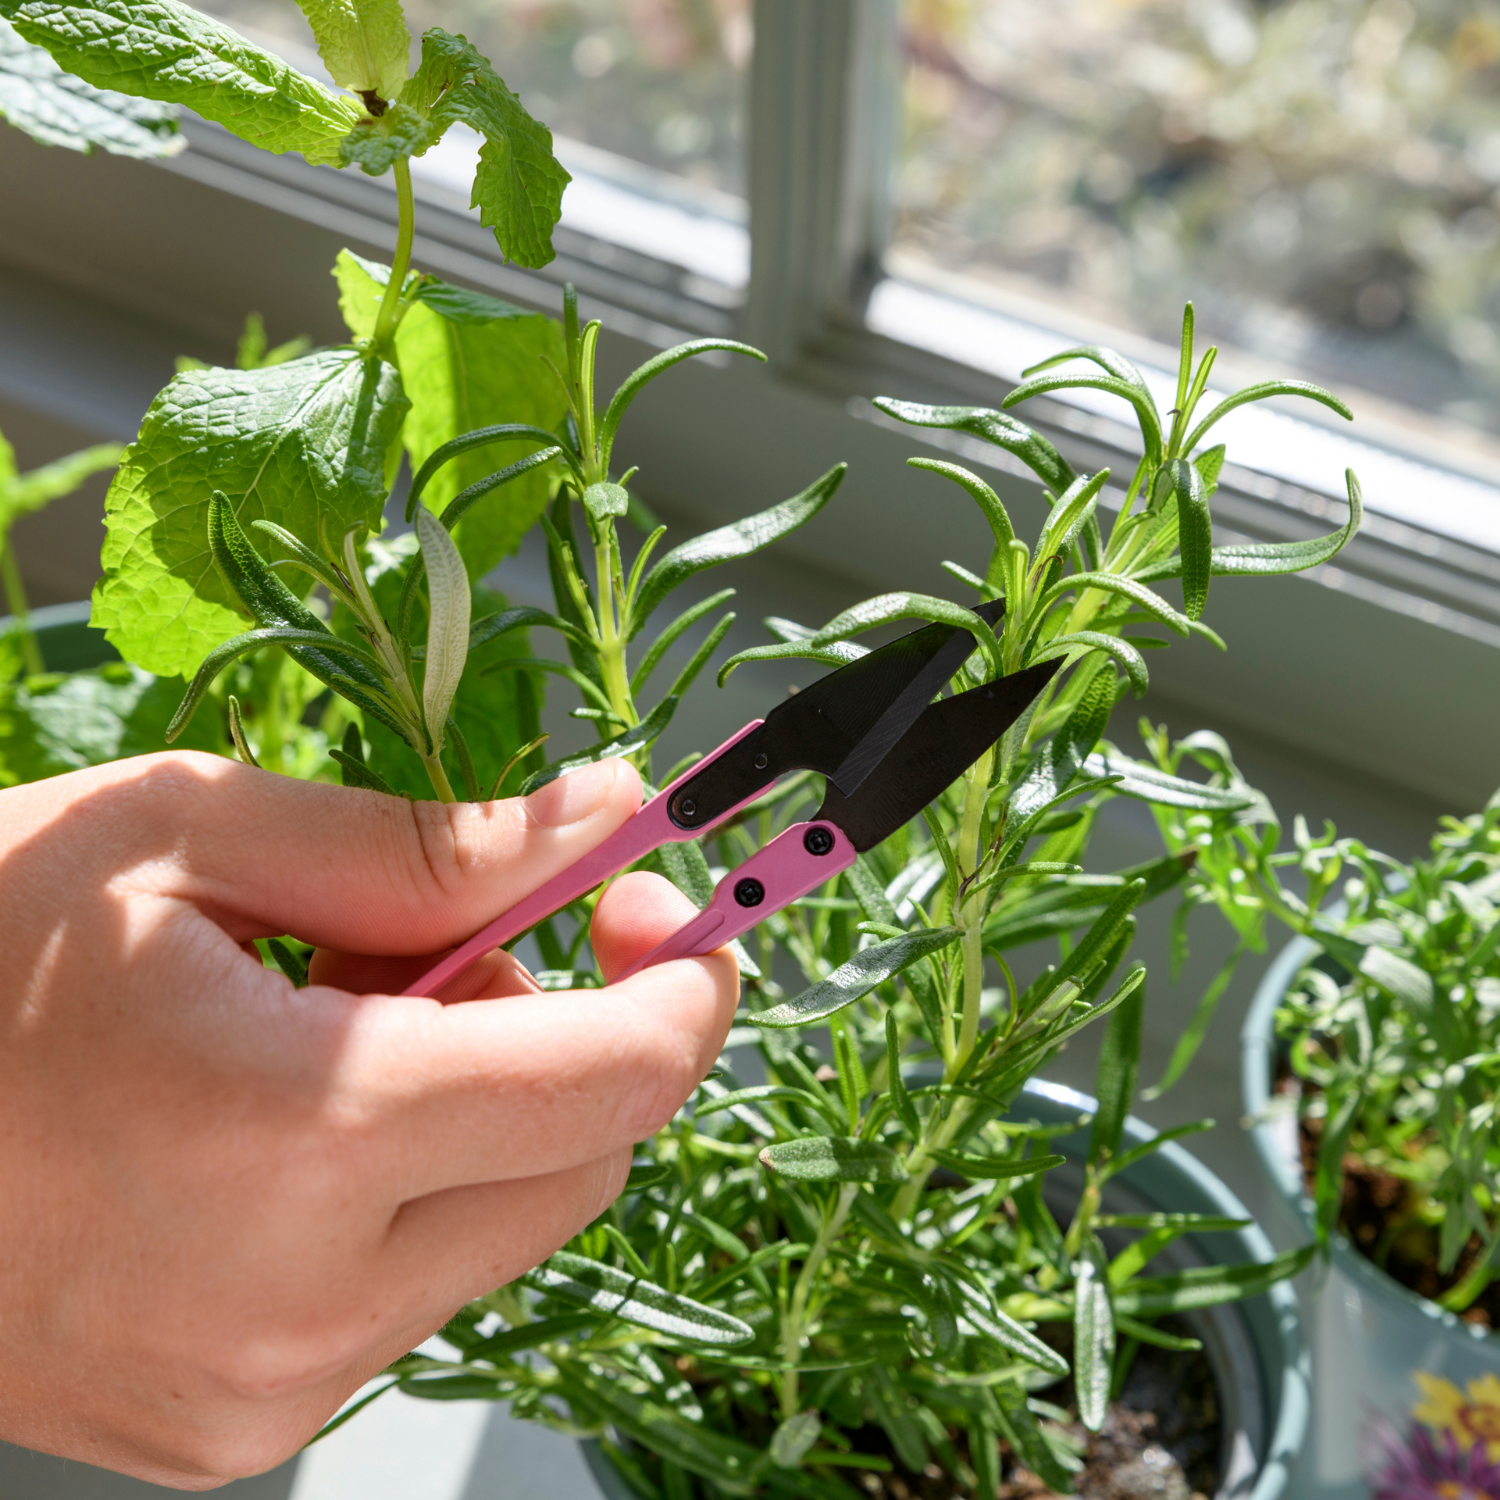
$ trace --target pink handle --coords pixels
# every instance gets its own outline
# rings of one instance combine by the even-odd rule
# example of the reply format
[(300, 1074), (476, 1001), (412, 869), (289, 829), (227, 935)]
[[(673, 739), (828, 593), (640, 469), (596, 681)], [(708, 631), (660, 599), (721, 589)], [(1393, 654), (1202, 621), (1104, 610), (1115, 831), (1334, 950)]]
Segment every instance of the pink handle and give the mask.
[(757, 796), (757, 792), (698, 829), (686, 830), (673, 823), (668, 812), (668, 801), (679, 785), (702, 770), (764, 721), (755, 719), (642, 806), (636, 813), (597, 847), (533, 892), (446, 956), (401, 993), (407, 996), (433, 996), (480, 957), (514, 938), (666, 842), (683, 842), (698, 838)]
[(809, 893), (856, 862), (857, 851), (841, 830), (829, 822), (795, 824), (718, 882), (713, 900), (705, 910), (616, 978), (616, 983), (654, 965), (679, 958), (706, 954), (746, 932), (768, 916)]

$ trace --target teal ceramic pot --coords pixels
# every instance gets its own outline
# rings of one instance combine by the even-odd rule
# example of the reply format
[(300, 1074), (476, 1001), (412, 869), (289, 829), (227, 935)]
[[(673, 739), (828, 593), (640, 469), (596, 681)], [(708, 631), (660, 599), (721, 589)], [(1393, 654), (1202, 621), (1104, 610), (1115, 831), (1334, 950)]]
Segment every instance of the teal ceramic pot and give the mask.
[[(1259, 1298), (1191, 1315), (1196, 1335), (1202, 1339), (1215, 1376), (1225, 1420), (1218, 1500), (1282, 1500), (1303, 1443), (1309, 1415), (1308, 1363), (1301, 1339), (1297, 1299), (1284, 1282)], [(1233, 1218), (1252, 1217), (1228, 1188), (1181, 1147), (1170, 1142), (1115, 1179), (1112, 1211), (1193, 1212)], [(1186, 1238), (1176, 1247), (1175, 1266), (1269, 1260), (1275, 1252), (1261, 1229), (1255, 1228)], [(1093, 1099), (1055, 1084), (1031, 1081), (1015, 1109), (1017, 1116), (1055, 1125), (1093, 1113)], [(635, 1500), (596, 1442), (583, 1444), (586, 1459), (605, 1500)], [(1082, 1182), (1081, 1168), (1060, 1167), (1048, 1175), (1049, 1188), (1062, 1199), (1076, 1194)], [(1050, 1143), (1052, 1148), (1080, 1165), (1087, 1150), (1087, 1131), (1083, 1130)], [(1126, 1146), (1142, 1144), (1156, 1133), (1133, 1117), (1126, 1125)]]
[[(31, 627), (37, 638), (47, 671), (69, 672), (120, 660), (118, 652), (105, 640), (103, 631), (95, 629), (88, 624), (91, 606), (88, 600), (35, 608), (29, 615)], [(0, 634), (14, 626), (14, 617), (0, 617)]]
[[(1402, 1494), (1422, 1475), (1422, 1497), (1500, 1495), (1500, 1338), (1473, 1327), (1391, 1279), (1343, 1238), (1337, 1237), (1325, 1272), (1314, 1280), (1307, 1325), (1313, 1368), (1312, 1427), (1298, 1485), (1299, 1492), (1329, 1500), (1360, 1500), (1403, 1476)], [(1273, 1016), (1297, 973), (1320, 951), (1312, 941), (1299, 937), (1279, 955), (1260, 986), (1242, 1032), (1242, 1088), (1254, 1146), (1279, 1200), (1287, 1227), (1309, 1238), (1315, 1210), (1304, 1189), (1295, 1116), (1269, 1109), (1278, 1056)]]

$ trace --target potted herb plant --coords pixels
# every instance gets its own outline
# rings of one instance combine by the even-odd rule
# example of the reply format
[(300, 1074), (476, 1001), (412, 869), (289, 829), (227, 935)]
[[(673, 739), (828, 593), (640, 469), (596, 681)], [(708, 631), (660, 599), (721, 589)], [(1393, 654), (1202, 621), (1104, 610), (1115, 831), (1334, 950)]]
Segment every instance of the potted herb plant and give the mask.
[[(1241, 953), (1264, 948), (1271, 918), (1298, 934), (1270, 966), (1241, 1033), (1243, 1094), (1255, 1147), (1293, 1228), (1309, 1230), (1328, 1258), (1316, 1302), (1313, 1476), (1321, 1491), (1346, 1494), (1432, 1492), (1454, 1484), (1489, 1494), (1500, 1426), (1500, 1197), (1500, 1155), (1494, 1121), (1500, 1065), (1500, 801), (1499, 797), (1476, 815), (1442, 820), (1426, 859), (1401, 863), (1327, 827), (1315, 838), (1299, 817), (1289, 850), (1267, 804), (1238, 827), (1158, 808), (1157, 819), (1168, 851), (1196, 850), (1182, 905), (1215, 904), (1238, 933), (1237, 946), (1209, 990), (1157, 1090), (1168, 1087), (1188, 1064)], [(1191, 760), (1210, 772), (1210, 783), (1252, 797), (1222, 740), (1200, 733), (1176, 744), (1143, 723), (1156, 765), (1172, 774)], [(1294, 868), (1305, 882), (1299, 894), (1282, 880)]]
[[(1295, 393), (1344, 409), (1317, 387), (1274, 381), (1221, 400), (1200, 417), (1215, 351), (1195, 362), (1189, 308), (1174, 406), (1165, 422), (1141, 374), (1112, 350), (1073, 349), (1037, 368), (1005, 405), (1071, 386), (1106, 390), (1131, 404), (1144, 451), (1108, 528), (1097, 517), (1109, 474), (1078, 475), (1046, 440), (1004, 412), (880, 402), (898, 420), (974, 434), (1023, 459), (1042, 481), (1045, 511), (1033, 546), (982, 478), (941, 460), (913, 460), (978, 503), (995, 541), (981, 569), (948, 566), (976, 600), (1005, 600), (998, 631), (953, 602), (903, 591), (862, 602), (818, 629), (773, 620), (773, 641), (720, 667), (785, 657), (836, 665), (862, 652), (853, 636), (911, 618), (968, 629), (980, 643), (954, 687), (1051, 659), (1064, 665), (1029, 713), (927, 812), (824, 889), (763, 924), (742, 960), (748, 1011), (729, 1060), (642, 1156), (623, 1200), (531, 1276), (464, 1309), (444, 1331), (456, 1360), (410, 1356), (379, 1387), (429, 1398), (506, 1397), (517, 1412), (603, 1437), (612, 1479), (643, 1495), (900, 1493), (928, 1482), (993, 1495), (1001, 1483), (1069, 1490), (1076, 1472), (1166, 1471), (1172, 1485), (1279, 1491), (1301, 1436), (1295, 1332), (1284, 1287), (1266, 1310), (1223, 1310), (1277, 1286), (1308, 1253), (1269, 1258), (1232, 1198), (1168, 1142), (1127, 1121), (1138, 1063), (1145, 972), (1127, 961), (1138, 903), (1181, 885), (1193, 861), (1185, 852), (1105, 876), (1082, 869), (1093, 817), (1110, 796), (1136, 796), (1223, 830), (1255, 807), (1242, 789), (1207, 786), (1120, 755), (1103, 738), (1118, 697), (1147, 689), (1144, 648), (1199, 634), (1212, 575), (1297, 571), (1332, 557), (1360, 524), (1353, 475), (1347, 526), (1306, 543), (1214, 548), (1210, 504), (1225, 449), (1202, 446), (1220, 416), (1251, 399)], [(720, 339), (668, 349), (596, 402), (593, 367), (599, 331), (566, 295), (562, 326), (412, 271), (411, 159), (460, 118), (483, 134), (474, 203), (512, 259), (543, 264), (564, 181), (546, 134), (464, 39), (429, 30), (410, 78), (407, 30), (394, 0), (307, 9), (337, 95), (176, 0), (98, 0), (85, 28), (56, 0), (0, 0), (19, 40), (95, 90), (190, 106), (260, 146), (394, 176), (400, 215), (393, 267), (342, 255), (335, 270), (351, 343), (239, 369), (183, 368), (152, 406), (109, 491), (104, 569), (92, 615), (129, 666), (161, 686), (191, 675), (167, 737), (207, 731), (247, 761), (383, 793), (475, 799), (534, 788), (582, 760), (625, 754), (654, 782), (651, 747), (724, 638), (721, 615), (651, 708), (641, 702), (671, 648), (727, 602), (722, 591), (660, 623), (657, 613), (684, 582), (801, 526), (834, 496), (841, 468), (771, 510), (659, 553), (664, 527), (628, 553), (618, 522), (639, 510), (614, 460), (623, 417), (643, 385), (704, 348), (756, 352)], [(816, 792), (807, 776), (789, 778), (701, 846), (668, 846), (651, 861), (702, 903), (721, 865), (764, 845)], [(1130, 1443), (1132, 1381), (1174, 1379), (1202, 1355), (1213, 1402), (1183, 1414), (1182, 1453)], [(475, 582), (533, 524), (545, 531), (555, 609), (509, 608)], [(534, 929), (551, 987), (594, 984), (586, 899)], [(1108, 1017), (1097, 1105), (1033, 1082), (1070, 1035)], [(549, 679), (572, 684), (598, 741), (579, 755), (543, 764), (536, 712)], [(411, 464), (407, 536), (391, 538), (382, 523), (401, 447)], [(1059, 962), (1018, 983), (1007, 955), (1038, 937), (1060, 938)], [(306, 953), (273, 939), (266, 960), (301, 983)], [(1214, 1452), (1225, 1431), (1251, 1453), (1249, 1473)], [(526, 637), (546, 631), (563, 652), (534, 657)], [(1150, 585), (1180, 577), (1181, 609)], [(730, 1071), (753, 1052), (765, 1082)], [(1050, 372), (1080, 358), (1100, 372)]]

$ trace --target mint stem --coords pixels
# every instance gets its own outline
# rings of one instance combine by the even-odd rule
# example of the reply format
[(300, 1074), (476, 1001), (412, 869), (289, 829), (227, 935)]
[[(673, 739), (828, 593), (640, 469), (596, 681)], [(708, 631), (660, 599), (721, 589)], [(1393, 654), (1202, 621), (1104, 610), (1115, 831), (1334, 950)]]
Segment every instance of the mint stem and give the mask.
[(414, 202), (409, 161), (404, 158), (397, 160), (393, 168), (398, 198), (398, 235), (395, 256), (378, 315), (372, 342), (373, 350), (383, 357), (388, 354), (403, 311), (402, 295), (410, 265), (414, 232)]
[(45, 665), (38, 642), (30, 624), (28, 601), (13, 547), (6, 536), (0, 543), (0, 582), (3, 586), (8, 608), (20, 633), (25, 668), (28, 675), (36, 675), (45, 672)]

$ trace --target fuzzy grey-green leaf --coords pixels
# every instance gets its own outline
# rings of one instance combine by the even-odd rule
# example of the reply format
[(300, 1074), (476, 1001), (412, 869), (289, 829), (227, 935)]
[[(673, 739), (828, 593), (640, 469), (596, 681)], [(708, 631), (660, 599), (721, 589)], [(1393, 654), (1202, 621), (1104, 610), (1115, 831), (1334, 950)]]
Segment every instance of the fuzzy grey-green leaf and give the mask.
[(752, 1015), (749, 1019), (757, 1026), (771, 1028), (795, 1027), (822, 1020), (866, 995), (910, 965), (952, 943), (961, 934), (958, 928), (945, 927), (912, 932), (859, 952), (823, 980), (789, 1000)]
[(796, 1181), (841, 1181), (852, 1182), (905, 1181), (906, 1174), (895, 1152), (882, 1143), (848, 1137), (808, 1136), (767, 1146), (760, 1154), (762, 1164), (782, 1176)]
[(587, 1305), (595, 1310), (682, 1340), (711, 1345), (734, 1346), (751, 1341), (754, 1331), (740, 1319), (673, 1293), (614, 1267), (573, 1253), (559, 1251), (525, 1278), (537, 1291)]

